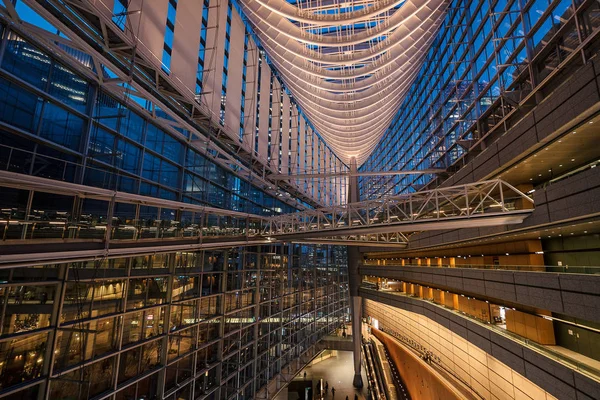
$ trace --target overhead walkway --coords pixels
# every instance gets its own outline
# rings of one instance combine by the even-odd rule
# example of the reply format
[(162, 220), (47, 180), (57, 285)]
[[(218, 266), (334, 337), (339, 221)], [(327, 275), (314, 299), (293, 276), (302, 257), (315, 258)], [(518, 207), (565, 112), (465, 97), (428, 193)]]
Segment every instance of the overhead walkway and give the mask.
[(514, 224), (521, 223), (533, 210), (533, 199), (506, 182), (497, 179), (458, 186), (441, 188), (349, 204), (283, 215), (270, 218), (265, 233), (279, 240), (292, 240), (338, 236), (350, 236), (362, 240), (368, 235), (448, 229), (470, 227), (474, 225), (483, 226)]
[[(459, 228), (473, 225), (484, 226), (521, 223), (533, 210), (533, 199), (502, 180), (496, 180), (419, 192), (410, 194), (270, 217), (212, 207), (161, 199), (5, 171), (0, 171), (0, 187), (20, 191), (29, 200), (21, 207), (3, 207), (0, 213), (0, 242), (10, 246), (0, 246), (0, 258), (8, 263), (15, 254), (21, 261), (24, 253), (34, 254), (50, 253), (46, 259), (51, 260), (61, 249), (67, 251), (82, 250), (81, 257), (118, 256), (145, 248), (152, 252), (172, 251), (173, 246), (184, 246), (191, 251), (200, 249), (280, 242), (298, 242), (339, 245), (364, 245), (403, 248), (408, 244), (407, 232)], [(60, 201), (49, 208), (42, 204), (45, 194), (60, 196)], [(86, 211), (88, 202), (93, 202), (93, 212)]]

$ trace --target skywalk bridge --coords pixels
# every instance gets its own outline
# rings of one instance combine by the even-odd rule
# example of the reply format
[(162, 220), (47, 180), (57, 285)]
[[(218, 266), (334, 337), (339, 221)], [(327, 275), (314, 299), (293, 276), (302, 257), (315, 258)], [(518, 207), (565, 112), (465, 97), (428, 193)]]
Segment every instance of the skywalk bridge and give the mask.
[[(464, 185), (436, 189), (366, 201), (269, 217), (236, 211), (161, 199), (9, 172), (0, 170), (0, 190), (8, 199), (18, 191), (20, 198), (28, 198), (25, 207), (3, 208), (0, 214), (0, 265), (23, 259), (27, 253), (32, 263), (44, 260), (60, 260), (66, 257), (114, 257), (143, 252), (153, 253), (185, 250), (190, 251), (248, 245), (261, 245), (279, 242), (295, 242), (344, 245), (365, 245), (377, 247), (406, 247), (411, 232), (521, 223), (533, 210), (533, 200), (515, 187), (501, 180), (493, 180)], [(61, 202), (44, 210), (44, 193), (61, 197)], [(93, 212), (89, 211), (89, 202), (93, 202)]]
[(320, 238), (335, 238), (343, 237), (345, 241), (402, 243), (407, 241), (406, 233), (418, 231), (464, 228), (474, 226), (489, 226), (521, 223), (533, 210), (533, 199), (513, 186), (501, 180), (497, 179), (450, 187), (446, 187), (325, 208), (304, 211), (292, 214), (286, 214), (269, 218), (264, 233), (271, 237), (284, 241), (306, 240)]

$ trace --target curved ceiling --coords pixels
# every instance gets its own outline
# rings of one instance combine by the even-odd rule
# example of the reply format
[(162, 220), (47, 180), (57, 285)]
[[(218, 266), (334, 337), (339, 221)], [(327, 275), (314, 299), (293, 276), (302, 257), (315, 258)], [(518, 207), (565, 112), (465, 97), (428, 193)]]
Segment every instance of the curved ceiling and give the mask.
[(353, 156), (360, 165), (367, 159), (388, 127), (415, 76), (443, 18), (447, 4), (446, 0), (297, 0), (238, 0), (262, 45), (295, 99), (318, 132), (342, 160), (348, 164)]

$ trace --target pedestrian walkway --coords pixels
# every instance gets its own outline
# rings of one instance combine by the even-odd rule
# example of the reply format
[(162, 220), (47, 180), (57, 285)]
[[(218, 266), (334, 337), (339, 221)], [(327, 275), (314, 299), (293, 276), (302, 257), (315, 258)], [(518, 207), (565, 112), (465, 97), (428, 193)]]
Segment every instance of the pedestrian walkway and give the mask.
[[(364, 387), (361, 389), (355, 389), (352, 384), (354, 375), (353, 358), (353, 353), (349, 351), (337, 351), (337, 356), (329, 358), (314, 365), (306, 367), (293, 380), (304, 380), (304, 372), (306, 372), (306, 380), (312, 381), (313, 389), (319, 380), (323, 379), (324, 384), (328, 381), (329, 389), (324, 399), (333, 400), (345, 400), (347, 395), (349, 400), (354, 400), (354, 396), (357, 395), (359, 400), (363, 400), (367, 398), (367, 378), (363, 367), (362, 371)], [(288, 390), (284, 390), (277, 395), (275, 400), (288, 400)], [(335, 387), (335, 397), (332, 396), (332, 387)]]

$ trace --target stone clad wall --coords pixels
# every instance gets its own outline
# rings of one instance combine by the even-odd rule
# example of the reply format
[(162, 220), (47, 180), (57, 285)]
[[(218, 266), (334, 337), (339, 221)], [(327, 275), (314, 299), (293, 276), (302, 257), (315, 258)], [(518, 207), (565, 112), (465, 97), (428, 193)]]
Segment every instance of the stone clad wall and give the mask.
[[(436, 356), (440, 358), (442, 365), (468, 384), (486, 399), (495, 400), (523, 399), (528, 400), (550, 400), (556, 398), (499, 360), (450, 329), (421, 314), (390, 306), (373, 300), (364, 299), (364, 316), (378, 319), (380, 329), (399, 332), (414, 344), (432, 352)], [(574, 392), (563, 390), (560, 399), (578, 398)], [(411, 371), (408, 375), (403, 375), (403, 380), (412, 380), (415, 372)], [(413, 395), (414, 400), (420, 398)]]
[(420, 360), (415, 354), (404, 347), (395, 339), (389, 335), (374, 328), (372, 328), (373, 335), (382, 342), (388, 351), (391, 358), (404, 381), (411, 398), (415, 399), (430, 400), (444, 399), (451, 400), (458, 400), (463, 398), (457, 393), (433, 371)]

